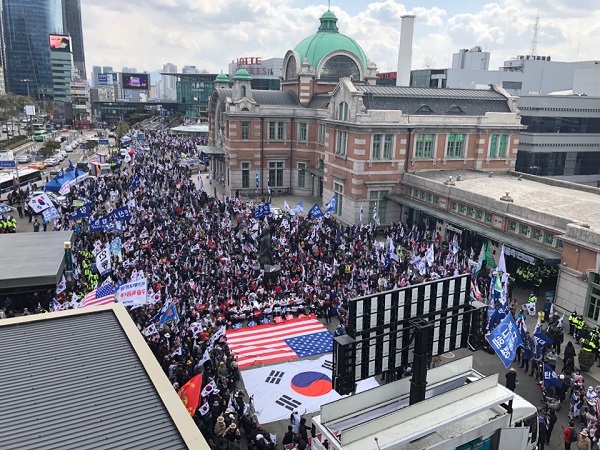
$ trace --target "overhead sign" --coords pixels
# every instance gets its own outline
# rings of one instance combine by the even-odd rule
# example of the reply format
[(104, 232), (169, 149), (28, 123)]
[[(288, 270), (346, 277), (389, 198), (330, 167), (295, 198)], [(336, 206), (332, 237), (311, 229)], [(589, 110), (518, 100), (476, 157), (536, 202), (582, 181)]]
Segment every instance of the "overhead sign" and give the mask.
[(109, 140), (107, 139), (101, 139), (97, 142), (99, 142), (99, 145), (105, 145), (105, 146), (109, 145)]
[(522, 261), (526, 262), (531, 265), (535, 265), (536, 263), (536, 258), (532, 256), (522, 252), (514, 249), (505, 245), (505, 255), (507, 255), (515, 258)]
[(0, 160), (0, 168), (15, 168), (16, 166), (16, 162), (13, 160)]

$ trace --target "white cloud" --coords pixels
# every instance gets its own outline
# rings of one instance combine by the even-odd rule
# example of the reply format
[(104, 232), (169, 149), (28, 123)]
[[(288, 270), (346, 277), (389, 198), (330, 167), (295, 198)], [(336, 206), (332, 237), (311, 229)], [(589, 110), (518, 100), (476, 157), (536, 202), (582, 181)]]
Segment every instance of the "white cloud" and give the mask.
[[(159, 68), (168, 61), (181, 66), (191, 64), (214, 73), (227, 69), (228, 62), (242, 56), (281, 57), (305, 37), (316, 32), (319, 25), (318, 19), (325, 9), (323, 4), (298, 7), (299, 1), (283, 0), (148, 0), (142, 4), (117, 0), (84, 0), (82, 6), (87, 66), (111, 65), (117, 70), (125, 66), (151, 71)], [(356, 1), (347, 4), (349, 14), (343, 10), (344, 1), (331, 8), (338, 17), (340, 30), (357, 41), (381, 71), (395, 70), (399, 40), (400, 18), (405, 13), (416, 14), (413, 68), (429, 66), (439, 68), (448, 67), (453, 52), (479, 45), (492, 52), (491, 68), (497, 67), (506, 59), (529, 51), (533, 25), (540, 2), (532, 0), (499, 0), (494, 3), (481, 3), (480, 7), (469, 11), (457, 11), (461, 2), (441, 2), (436, 6), (432, 0), (422, 1), (421, 6), (410, 9), (397, 0), (384, 0), (365, 3)], [(595, 44), (600, 31), (600, 6), (596, 0), (548, 0), (541, 12), (538, 53), (552, 56), (554, 60), (573, 61), (579, 46), (578, 59), (600, 59)]]

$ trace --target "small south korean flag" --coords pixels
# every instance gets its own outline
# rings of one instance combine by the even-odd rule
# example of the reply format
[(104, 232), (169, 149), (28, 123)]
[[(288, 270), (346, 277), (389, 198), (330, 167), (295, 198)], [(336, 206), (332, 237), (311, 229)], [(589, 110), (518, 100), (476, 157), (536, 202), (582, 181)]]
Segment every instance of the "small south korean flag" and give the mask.
[(214, 393), (218, 393), (219, 391), (216, 384), (212, 379), (211, 382), (205, 386), (201, 393), (202, 397), (206, 397)]

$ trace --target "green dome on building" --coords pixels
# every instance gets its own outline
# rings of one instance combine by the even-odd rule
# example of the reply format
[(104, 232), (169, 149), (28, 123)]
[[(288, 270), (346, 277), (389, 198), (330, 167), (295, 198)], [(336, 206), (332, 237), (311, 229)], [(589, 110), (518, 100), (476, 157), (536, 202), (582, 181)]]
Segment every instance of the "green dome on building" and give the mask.
[(249, 73), (244, 69), (239, 69), (234, 75), (233, 80), (236, 80), (249, 81), (252, 79)]
[(229, 80), (226, 74), (224, 74), (221, 70), (221, 73), (217, 75), (217, 76), (214, 81), (216, 83), (229, 83)]
[(337, 18), (334, 13), (330, 11), (326, 11), (320, 18), (321, 25), (316, 33), (306, 38), (297, 45), (294, 50), (298, 53), (300, 64), (304, 63), (306, 58), (311, 66), (316, 68), (323, 58), (332, 52), (342, 50), (347, 51), (355, 55), (362, 64), (364, 68), (368, 68), (368, 60), (363, 50), (357, 42), (343, 34), (339, 33), (337, 25)]

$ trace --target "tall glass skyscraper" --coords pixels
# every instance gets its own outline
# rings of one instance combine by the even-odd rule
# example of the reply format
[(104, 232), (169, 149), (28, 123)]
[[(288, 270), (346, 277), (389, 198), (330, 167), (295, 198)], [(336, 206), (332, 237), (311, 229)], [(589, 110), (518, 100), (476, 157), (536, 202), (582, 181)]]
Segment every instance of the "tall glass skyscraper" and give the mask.
[(2, 24), (3, 56), (5, 69), (7, 92), (19, 95), (29, 95), (36, 99), (41, 100), (51, 97), (53, 92), (53, 80), (51, 67), (49, 43), (49, 35), (53, 33), (63, 34), (63, 9), (61, 0), (2, 0)]
[(71, 36), (72, 51), (74, 64), (81, 79), (85, 81), (87, 78), (85, 60), (83, 37), (80, 0), (63, 0), (64, 4), (64, 31)]

